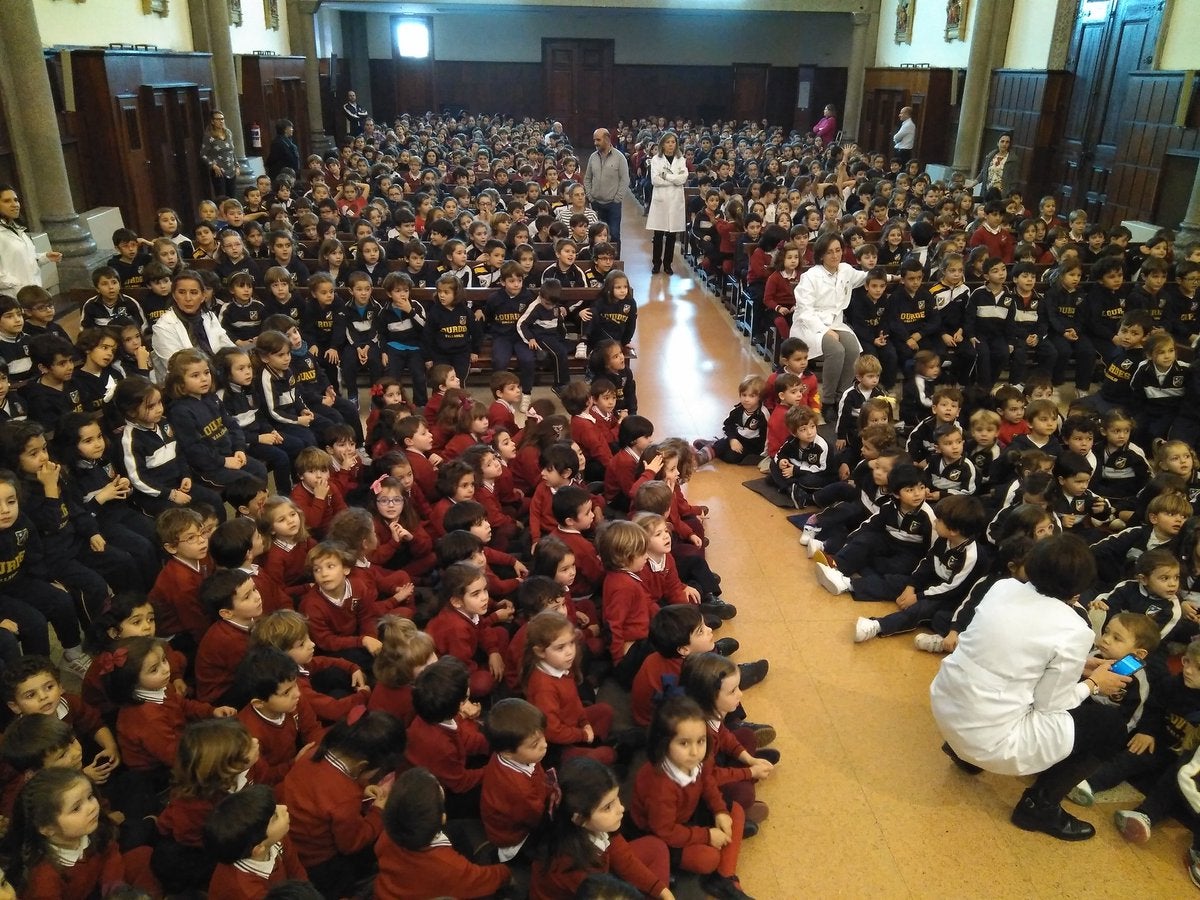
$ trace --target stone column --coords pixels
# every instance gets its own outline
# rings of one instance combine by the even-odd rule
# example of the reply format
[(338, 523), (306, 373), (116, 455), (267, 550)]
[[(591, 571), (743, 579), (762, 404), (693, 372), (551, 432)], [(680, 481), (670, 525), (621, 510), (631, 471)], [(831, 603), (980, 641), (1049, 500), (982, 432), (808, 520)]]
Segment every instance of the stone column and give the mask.
[(960, 101), (960, 116), (952, 166), (958, 172), (974, 172), (979, 162), (987, 101), (989, 95), (993, 52), (991, 29), (998, 8), (998, 0), (976, 0), (974, 20), (969, 23), (971, 44), (968, 59), (967, 70)]
[(0, 56), (0, 89), (10, 124), (10, 133), (27, 211), (25, 215), (32, 226), (45, 230), (53, 249), (64, 254), (58, 265), (60, 285), (64, 288), (91, 289), (89, 269), (109, 254), (99, 251), (95, 241), (74, 209), (33, 0), (6, 0), (0, 4), (0, 34), (4, 35), (4, 51)]
[(857, 140), (864, 89), (870, 18), (870, 13), (859, 12), (850, 14), (853, 25), (851, 50), (847, 70), (847, 82), (845, 106), (841, 120), (843, 133)]
[(1188, 207), (1184, 219), (1180, 224), (1177, 239), (1177, 243), (1182, 246), (1192, 241), (1200, 240), (1200, 167), (1198, 167), (1193, 183)]
[(246, 156), (237, 72), (230, 34), (231, 25), (227, 0), (202, 0), (207, 14), (209, 47), (214, 81), (213, 85), (216, 105), (225, 115), (227, 129), (230, 133), (240, 172), (236, 181), (238, 190), (254, 182), (250, 163)]
[(315, 15), (320, 5), (319, 0), (288, 0), (288, 18), (290, 49), (294, 55), (302, 55), (305, 60), (305, 81), (310, 135), (309, 140), (310, 152), (324, 156), (335, 148), (335, 143), (325, 131), (320, 89), (319, 60), (316, 44)]

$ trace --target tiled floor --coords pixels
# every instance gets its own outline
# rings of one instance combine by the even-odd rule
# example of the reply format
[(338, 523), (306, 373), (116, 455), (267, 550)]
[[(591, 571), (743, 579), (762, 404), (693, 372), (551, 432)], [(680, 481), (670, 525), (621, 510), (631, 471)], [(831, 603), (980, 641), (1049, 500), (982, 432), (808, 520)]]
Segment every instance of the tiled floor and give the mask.
[[(710, 561), (723, 578), (727, 599), (739, 606), (739, 616), (722, 631), (741, 640), (743, 659), (766, 657), (772, 662), (769, 678), (746, 695), (751, 719), (775, 724), (784, 762), (759, 792), (773, 810), (759, 835), (745, 844), (739, 873), (746, 891), (759, 898), (838, 897), (1179, 897), (1193, 893), (1183, 862), (1190, 836), (1178, 823), (1163, 825), (1144, 848), (1126, 845), (1111, 825), (1112, 803), (1077, 812), (1097, 825), (1098, 836), (1077, 846), (1011, 827), (1007, 816), (1026, 782), (987, 774), (972, 778), (959, 773), (938, 750), (941, 742), (929, 712), (928, 687), (940, 659), (914, 649), (909, 635), (855, 646), (851, 639), (855, 616), (888, 608), (829, 596), (818, 586), (786, 515), (740, 485), (757, 474), (752, 468), (710, 467), (700, 470), (689, 487), (690, 500), (710, 506)], [(736, 385), (745, 374), (766, 369), (735, 332), (719, 302), (701, 290), (678, 258), (673, 277), (649, 275), (649, 243), (639, 211), (627, 203), (624, 216), (622, 258), (640, 308), (635, 369), (642, 412), (655, 423), (657, 437), (714, 435), (737, 396)]]

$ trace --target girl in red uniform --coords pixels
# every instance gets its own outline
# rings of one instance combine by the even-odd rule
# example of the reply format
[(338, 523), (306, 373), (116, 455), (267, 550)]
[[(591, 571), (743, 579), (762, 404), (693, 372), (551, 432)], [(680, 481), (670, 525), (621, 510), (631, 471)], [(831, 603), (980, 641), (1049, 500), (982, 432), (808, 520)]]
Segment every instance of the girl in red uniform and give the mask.
[(427, 634), (419, 630), (412, 620), (389, 614), (380, 619), (377, 632), (382, 645), (372, 665), (376, 681), (367, 704), (369, 709), (387, 712), (401, 720), (406, 727), (411, 724), (415, 714), (413, 703), (413, 682), (423, 669), (437, 660), (433, 639)]
[(545, 818), (530, 890), (530, 900), (570, 900), (588, 875), (598, 872), (612, 872), (647, 896), (673, 900), (674, 894), (669, 890), (670, 864), (668, 848), (660, 838), (650, 835), (627, 842), (620, 832), (624, 809), (619, 796), (619, 783), (610, 769), (592, 759), (579, 758), (568, 761), (558, 772), (558, 782), (562, 797)]

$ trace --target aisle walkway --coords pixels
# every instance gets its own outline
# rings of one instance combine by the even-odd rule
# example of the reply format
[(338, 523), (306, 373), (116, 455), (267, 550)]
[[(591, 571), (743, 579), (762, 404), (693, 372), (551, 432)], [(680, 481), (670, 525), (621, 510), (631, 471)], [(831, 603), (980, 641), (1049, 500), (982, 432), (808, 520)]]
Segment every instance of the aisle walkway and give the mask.
[[(726, 628), (742, 642), (741, 660), (767, 656), (772, 670), (765, 682), (747, 693), (746, 706), (752, 720), (775, 724), (784, 762), (759, 793), (773, 811), (758, 836), (745, 844), (739, 873), (746, 891), (760, 900), (807, 897), (1182, 897), (1194, 892), (1182, 862), (1191, 836), (1177, 823), (1158, 828), (1151, 844), (1137, 849), (1125, 844), (1110, 824), (1115, 805), (1100, 805), (1081, 814), (1098, 826), (1098, 836), (1082, 845), (1069, 845), (1011, 827), (1007, 816), (1024, 786), (1023, 780), (984, 774), (972, 780), (951, 766), (938, 749), (941, 742), (929, 713), (928, 688), (940, 658), (914, 650), (910, 637), (900, 636), (857, 647), (850, 641), (855, 616), (889, 609), (886, 604), (860, 604), (821, 591), (786, 514), (740, 486), (756, 471), (720, 465), (699, 471), (688, 490), (691, 501), (709, 506), (710, 562), (723, 577), (727, 600), (739, 606), (739, 616)], [(635, 369), (642, 412), (655, 423), (657, 437), (714, 435), (737, 398), (737, 384), (745, 374), (766, 369), (734, 330), (720, 303), (701, 289), (678, 257), (674, 276), (650, 276), (649, 242), (642, 215), (631, 201), (624, 210), (622, 258), (640, 308)]]

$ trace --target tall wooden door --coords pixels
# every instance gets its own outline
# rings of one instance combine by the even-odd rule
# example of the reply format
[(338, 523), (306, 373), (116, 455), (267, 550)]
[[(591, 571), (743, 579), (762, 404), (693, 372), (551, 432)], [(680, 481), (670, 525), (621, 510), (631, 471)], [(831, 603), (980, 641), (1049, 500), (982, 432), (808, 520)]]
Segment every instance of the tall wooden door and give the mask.
[(1062, 207), (1087, 209), (1090, 219), (1099, 219), (1106, 205), (1108, 180), (1113, 168), (1119, 121), (1128, 77), (1133, 72), (1151, 67), (1164, 9), (1164, 0), (1081, 0), (1066, 68), (1075, 75), (1067, 112), (1060, 161), (1059, 180), (1063, 185)]
[(275, 122), (279, 119), (286, 119), (292, 122), (294, 127), (294, 137), (299, 147), (302, 162), (310, 152), (309, 145), (310, 132), (308, 117), (306, 87), (302, 77), (280, 77), (275, 79), (271, 93), (268, 98), (270, 105), (270, 131), (263, 134), (264, 146), (269, 147), (275, 135)]
[(544, 38), (542, 42), (543, 54), (543, 84), (547, 117), (562, 122), (565, 133), (582, 154), (591, 143), (591, 132), (600, 127), (615, 128), (613, 90), (614, 41), (609, 39), (570, 39)]
[(762, 119), (765, 114), (770, 66), (766, 64), (754, 64), (734, 63), (733, 68), (734, 86), (733, 117), (739, 122), (747, 120), (757, 121)]
[(134, 220), (128, 224), (144, 235), (156, 234), (157, 221), (155, 195), (148, 183), (152, 166), (150, 159), (153, 148), (146, 136), (143, 120), (143, 111), (137, 95), (118, 95), (112, 99), (116, 107), (116, 139), (125, 188), (124, 195), (128, 211)]
[[(864, 99), (861, 116), (862, 126), (859, 141), (861, 146), (875, 148), (889, 156), (892, 146), (892, 138), (900, 123), (898, 117), (900, 109), (909, 104), (909, 93), (903, 89), (876, 88), (867, 91)], [(918, 120), (914, 113), (914, 121)]]
[[(200, 158), (200, 147), (203, 140), (203, 123), (200, 90), (196, 84), (176, 84), (154, 85), (143, 84), (139, 94), (144, 133), (148, 149), (147, 156), (151, 196), (187, 214), (196, 209), (199, 201), (209, 194), (207, 182), (200, 178), (204, 168)], [(144, 233), (154, 233), (152, 227)]]

